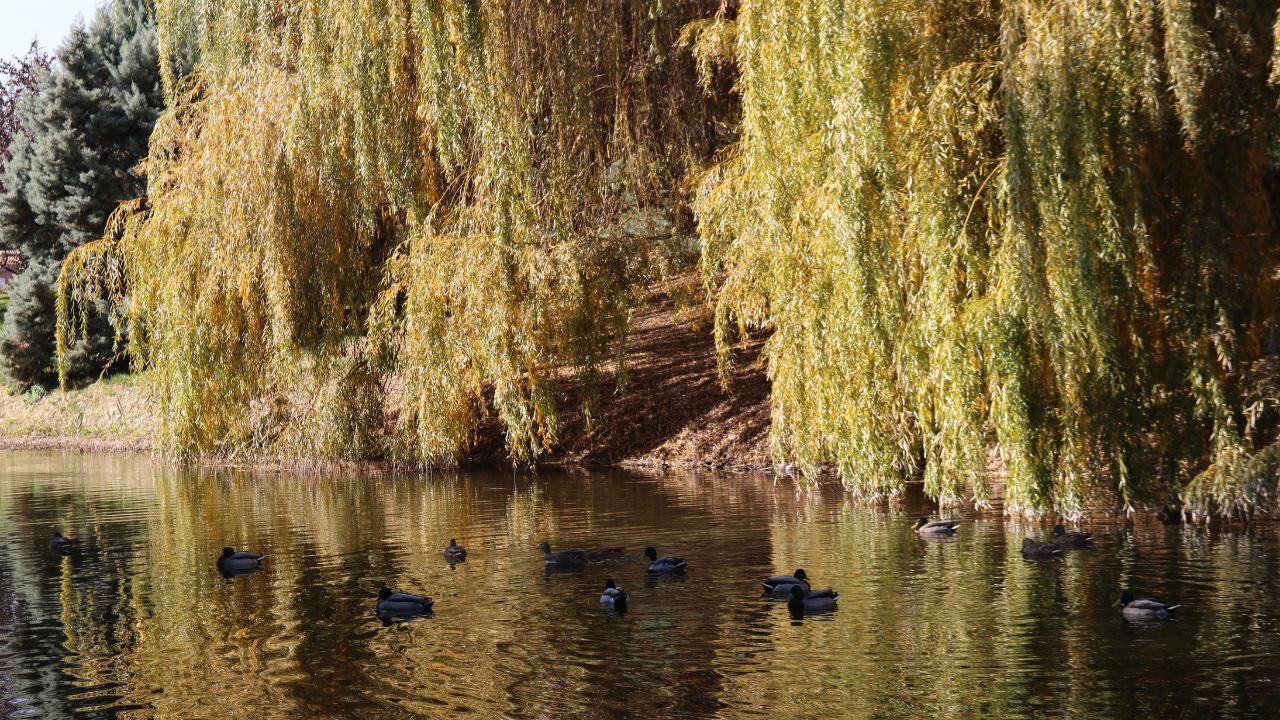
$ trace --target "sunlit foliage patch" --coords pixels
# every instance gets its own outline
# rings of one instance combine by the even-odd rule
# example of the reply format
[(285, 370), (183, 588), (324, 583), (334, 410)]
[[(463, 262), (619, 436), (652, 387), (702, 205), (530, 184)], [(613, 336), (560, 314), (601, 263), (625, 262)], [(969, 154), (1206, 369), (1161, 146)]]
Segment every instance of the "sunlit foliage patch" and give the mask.
[(1274, 451), (1259, 458), (1272, 472), (1238, 472), (1274, 437), (1276, 393), (1264, 381), (1275, 353), (1277, 247), (1267, 175), (1276, 134), (1276, 89), (1269, 83), (1276, 3), (1125, 0), (898, 1), (772, 0), (744, 3), (735, 31), (743, 114), (740, 145), (703, 179), (698, 206), (706, 275), (718, 289), (718, 338), (727, 360), (739, 331), (766, 327), (777, 456), (795, 455), (806, 468), (833, 461), (852, 491), (869, 498), (899, 495), (905, 479), (922, 472), (929, 495), (952, 502), (971, 490), (981, 504), (989, 495), (991, 470), (1007, 473), (1006, 509), (1016, 512), (1077, 512), (1091, 502), (1127, 504), (1165, 489), (1201, 510), (1242, 511), (1275, 491)]
[(1236, 514), (1275, 496), (1277, 251), (1274, 194), (1280, 187), (1273, 0), (902, 1), (496, 0), (160, 0), (158, 9), (169, 69), (201, 56), (193, 77), (167, 76), (173, 106), (151, 142), (149, 204), (126, 207), (109, 237), (75, 255), (63, 284), (63, 312), (105, 288), (130, 314), (136, 354), (151, 368), (161, 415), (159, 446), (179, 455), (254, 452), (450, 463), (464, 450), (480, 413), (496, 410), (516, 458), (532, 458), (556, 442), (560, 381), (575, 376), (590, 407), (603, 368), (614, 360), (625, 385), (625, 327), (645, 287), (693, 258), (693, 191), (703, 271), (717, 306), (716, 334), (726, 365), (743, 333), (766, 331), (776, 455), (810, 470), (832, 462), (854, 494), (869, 499), (899, 496), (907, 479), (921, 475), (932, 497), (989, 501), (999, 472), (1008, 511), (1074, 513), (1092, 504), (1127, 506), (1141, 498), (1182, 498), (1197, 510)]
[[(159, 0), (158, 8), (172, 108), (156, 130), (148, 163), (150, 204), (125, 207), (110, 237), (73, 258), (63, 291), (64, 318), (72, 318), (74, 301), (104, 290), (102, 277), (85, 270), (114, 268), (116, 281), (105, 283), (132, 320), (136, 355), (149, 368), (161, 418), (157, 446), (177, 455), (263, 453), (450, 463), (466, 448), (476, 417), (492, 408), (500, 419), (515, 458), (532, 458), (556, 441), (560, 382), (565, 368), (580, 382), (589, 412), (604, 365), (617, 362), (619, 384), (625, 384), (625, 333), (630, 312), (651, 282), (695, 261), (692, 216), (677, 181), (706, 160), (721, 141), (710, 120), (722, 103), (698, 85), (694, 58), (677, 44), (684, 24), (715, 14), (718, 4), (688, 0), (571, 1), (433, 0)], [(181, 78), (173, 70), (198, 50), (196, 74)]]

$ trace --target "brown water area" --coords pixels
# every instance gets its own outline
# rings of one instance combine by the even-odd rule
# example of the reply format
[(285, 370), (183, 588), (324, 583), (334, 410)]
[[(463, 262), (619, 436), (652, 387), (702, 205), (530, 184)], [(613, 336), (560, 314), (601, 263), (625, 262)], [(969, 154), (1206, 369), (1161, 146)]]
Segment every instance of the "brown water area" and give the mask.
[[(1086, 524), (1098, 537), (1096, 548), (1045, 561), (1025, 561), (1018, 552), (1023, 537), (1045, 538), (1048, 526), (965, 509), (957, 536), (922, 540), (907, 528), (913, 518), (934, 510), (921, 497), (878, 509), (857, 506), (837, 486), (799, 487), (792, 481), (748, 474), (503, 472), (420, 475), (306, 475), (175, 469), (132, 456), (0, 454), (0, 718), (395, 718), (460, 717), (897, 718), (942, 714), (960, 717), (1274, 717), (1280, 713), (1280, 528), (1271, 523), (1208, 529), (1140, 521)], [(555, 549), (623, 545), (637, 558), (648, 544), (689, 561), (684, 575), (655, 576), (640, 562), (589, 564), (580, 572), (549, 573), (535, 544), (544, 539)], [(794, 619), (784, 603), (762, 596), (758, 579), (803, 567), (820, 587), (835, 586), (842, 595), (833, 613)], [(375, 614), (375, 594), (383, 585), (436, 598), (434, 615), (386, 622)], [(1175, 622), (1130, 622), (1114, 604), (1124, 590), (1183, 603)], [(215, 556), (226, 545), (268, 554), (261, 572), (229, 579), (215, 569)], [(631, 594), (627, 613), (606, 613), (598, 600), (607, 577)], [(46, 543), (57, 528), (76, 541), (69, 557), (51, 556)], [(470, 551), (466, 562), (450, 568), (441, 554), (451, 537)]]

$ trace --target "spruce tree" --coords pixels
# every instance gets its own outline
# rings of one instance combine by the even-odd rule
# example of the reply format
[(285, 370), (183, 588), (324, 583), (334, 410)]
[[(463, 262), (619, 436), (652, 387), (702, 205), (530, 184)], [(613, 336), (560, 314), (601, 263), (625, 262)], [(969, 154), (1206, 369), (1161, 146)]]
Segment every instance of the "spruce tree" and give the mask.
[[(110, 214), (120, 202), (145, 194), (145, 179), (136, 169), (164, 103), (153, 11), (145, 0), (119, 0), (100, 9), (89, 28), (76, 24), (57, 51), (58, 68), (41, 74), (38, 94), (23, 101), (18, 114), (28, 135), (15, 138), (4, 178), (5, 193), (0, 199), (0, 244), (21, 249), (30, 264), (16, 280), (0, 337), (0, 366), (10, 378), (24, 385), (49, 382), (56, 377), (54, 284), (63, 258), (74, 248), (101, 237)], [(98, 371), (115, 355), (116, 335), (104, 310), (91, 319), (86, 335), (71, 348), (70, 374), (83, 376)]]

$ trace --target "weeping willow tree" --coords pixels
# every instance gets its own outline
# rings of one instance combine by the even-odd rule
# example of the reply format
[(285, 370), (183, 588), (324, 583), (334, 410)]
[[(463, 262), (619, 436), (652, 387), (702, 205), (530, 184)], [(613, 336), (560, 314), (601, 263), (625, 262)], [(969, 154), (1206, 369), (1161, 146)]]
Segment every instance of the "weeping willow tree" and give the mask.
[(831, 461), (853, 492), (868, 499), (897, 496), (906, 478), (922, 474), (929, 494), (947, 503), (970, 493), (988, 502), (993, 469), (1007, 474), (1005, 506), (1008, 511), (1074, 513), (1095, 502), (1123, 505), (1169, 491), (1199, 511), (1233, 513), (1274, 497), (1280, 450), (1276, 450), (1277, 190), (1277, 97), (1272, 72), (1277, 2), (1162, 0), (942, 0), (764, 0), (744, 3), (736, 22), (698, 45), (705, 66), (724, 52), (719, 38), (731, 34), (743, 108), (741, 140), (702, 180), (697, 205), (705, 274), (717, 294), (717, 338), (726, 363), (741, 333), (766, 329), (776, 455), (795, 457), (805, 469)]
[[(692, 212), (677, 182), (718, 150), (715, 120), (733, 108), (700, 87), (693, 57), (676, 46), (685, 24), (714, 14), (718, 5), (704, 0), (566, 0), (528, 3), (503, 0), (157, 0), (170, 109), (157, 126), (148, 160), (149, 200), (122, 207), (107, 237), (73, 256), (61, 282), (62, 339), (76, 332), (76, 309), (92, 296), (111, 295), (132, 321), (133, 353), (148, 367), (159, 412), (157, 446), (179, 456), (265, 452), (343, 458), (389, 457), (410, 462), (451, 462), (465, 449), (477, 416), (496, 411), (514, 457), (532, 458), (556, 441), (559, 389), (569, 373), (580, 382), (589, 410), (605, 364), (617, 362), (619, 383), (625, 383), (625, 334), (630, 313), (652, 281), (696, 261)], [(184, 78), (177, 70), (198, 54), (197, 70)]]
[(516, 458), (534, 457), (556, 441), (559, 387), (572, 374), (589, 402), (610, 362), (625, 385), (625, 328), (645, 286), (689, 261), (687, 237), (697, 229), (724, 363), (743, 334), (767, 331), (776, 452), (810, 470), (829, 461), (862, 498), (894, 497), (917, 474), (938, 500), (990, 499), (992, 470), (1006, 474), (1005, 505), (1011, 512), (1076, 512), (1090, 504), (1177, 494), (1198, 510), (1234, 513), (1276, 496), (1277, 185), (1276, 0), (847, 1), (564, 0), (528, 3), (488, 0), (160, 0), (157, 5), (170, 107), (151, 140), (148, 200), (122, 207), (108, 237), (71, 257), (60, 285), (64, 344), (88, 298), (110, 294), (132, 321), (133, 352), (149, 367), (160, 412), (158, 446), (178, 455), (259, 452), (451, 462), (464, 450), (477, 417), (491, 409), (501, 420)]

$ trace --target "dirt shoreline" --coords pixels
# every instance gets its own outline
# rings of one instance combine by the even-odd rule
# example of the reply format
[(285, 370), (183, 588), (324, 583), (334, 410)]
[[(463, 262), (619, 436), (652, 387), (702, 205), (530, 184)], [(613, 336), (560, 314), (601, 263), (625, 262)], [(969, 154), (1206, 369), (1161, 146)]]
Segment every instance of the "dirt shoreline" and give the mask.
[[(671, 298), (661, 294), (646, 306), (635, 311), (629, 340), (628, 393), (616, 394), (616, 367), (603, 367), (597, 406), (589, 423), (575, 389), (566, 386), (558, 445), (536, 461), (536, 466), (597, 468), (608, 467), (653, 468), (674, 467), (773, 472), (769, 443), (770, 420), (768, 379), (759, 358), (764, 341), (750, 342), (737, 354), (726, 392), (722, 389), (709, 319), (705, 313), (680, 312)], [(47, 450), (143, 454), (152, 452), (153, 409), (135, 378), (120, 376), (69, 392), (56, 390), (43, 397), (0, 395), (0, 451)], [(493, 416), (479, 421), (462, 467), (511, 466), (501, 425)], [(386, 462), (352, 463), (266, 459), (218, 461), (213, 464), (352, 466), (387, 466)]]
[[(634, 313), (629, 337), (628, 392), (616, 394), (616, 367), (603, 367), (597, 405), (589, 423), (575, 388), (568, 388), (561, 406), (560, 443), (537, 461), (539, 465), (597, 467), (704, 467), (751, 470), (771, 470), (769, 384), (764, 366), (759, 362), (763, 341), (750, 342), (737, 353), (726, 393), (721, 384), (709, 316), (678, 313), (675, 303), (664, 295)], [(485, 465), (509, 464), (501, 426), (492, 416), (479, 423), (467, 462)]]

